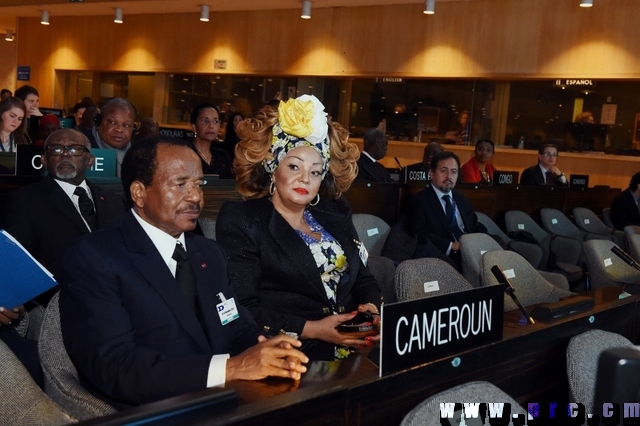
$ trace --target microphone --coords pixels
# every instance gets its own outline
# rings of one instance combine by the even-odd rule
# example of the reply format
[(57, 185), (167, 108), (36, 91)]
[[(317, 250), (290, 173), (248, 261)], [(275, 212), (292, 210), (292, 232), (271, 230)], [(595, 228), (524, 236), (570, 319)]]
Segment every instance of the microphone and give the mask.
[(515, 293), (515, 290), (513, 286), (504, 274), (502, 270), (498, 265), (494, 265), (491, 269), (494, 276), (500, 284), (507, 284), (505, 291), (512, 299), (516, 304), (520, 310), (531, 324), (535, 324), (534, 319), (530, 316), (528, 312), (518, 299)]
[(611, 249), (611, 251), (615, 254), (622, 260), (630, 266), (631, 266), (639, 270), (640, 270), (640, 265), (630, 256), (616, 245), (614, 245)]
[(399, 169), (402, 169), (401, 163), (399, 161), (397, 157), (394, 157), (395, 163), (398, 165)]

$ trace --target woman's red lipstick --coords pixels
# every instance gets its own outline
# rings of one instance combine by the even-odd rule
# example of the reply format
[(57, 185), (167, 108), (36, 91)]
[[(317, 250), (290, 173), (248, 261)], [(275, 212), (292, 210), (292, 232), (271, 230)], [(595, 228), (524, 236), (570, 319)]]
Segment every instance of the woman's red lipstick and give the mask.
[(309, 192), (306, 189), (302, 188), (294, 188), (294, 191), (302, 195), (308, 195)]

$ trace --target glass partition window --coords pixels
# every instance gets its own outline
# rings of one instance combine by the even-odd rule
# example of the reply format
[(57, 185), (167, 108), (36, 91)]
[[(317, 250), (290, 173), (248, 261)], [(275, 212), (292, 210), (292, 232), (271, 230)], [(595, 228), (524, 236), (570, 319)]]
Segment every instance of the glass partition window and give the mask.
[[(323, 102), (329, 115), (349, 129), (353, 137), (362, 137), (368, 128), (380, 126), (384, 128), (390, 140), (424, 142), (435, 140), (445, 143), (471, 144), (482, 138), (489, 138), (497, 145), (517, 147), (521, 139), (527, 149), (536, 149), (544, 143), (556, 143), (561, 150), (631, 154), (640, 153), (640, 105), (634, 95), (640, 82), (617, 80), (558, 79), (504, 81), (484, 79), (450, 79), (383, 77), (366, 77), (261, 76), (200, 74), (97, 73), (67, 71), (65, 97), (79, 94), (92, 96), (98, 104), (113, 96), (133, 97), (142, 118), (160, 110), (162, 115), (155, 118), (164, 125), (188, 128), (190, 111), (200, 103), (208, 102), (220, 106), (223, 121), (233, 112), (240, 112), (246, 117), (264, 105), (304, 94), (314, 94)], [(165, 92), (163, 98), (155, 97), (153, 91), (164, 86)], [(65, 105), (73, 105), (76, 99), (65, 99)], [(163, 105), (153, 104), (162, 99)]]

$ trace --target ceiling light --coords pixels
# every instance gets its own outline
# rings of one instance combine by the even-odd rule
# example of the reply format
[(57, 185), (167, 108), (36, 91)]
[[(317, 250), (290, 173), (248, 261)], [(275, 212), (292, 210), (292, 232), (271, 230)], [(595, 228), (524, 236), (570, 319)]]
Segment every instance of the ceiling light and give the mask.
[(13, 41), (13, 34), (12, 30), (7, 29), (6, 31), (5, 38), (6, 41)]
[(425, 9), (423, 13), (426, 14), (435, 14), (435, 0), (426, 0), (425, 3)]
[(123, 23), (123, 9), (121, 8), (115, 8), (114, 19), (114, 23), (121, 24)]
[(201, 8), (200, 21), (205, 22), (209, 22), (209, 6), (207, 5), (201, 5)]
[(593, 0), (581, 0), (580, 5), (580, 7), (588, 8), (593, 6)]
[(49, 13), (47, 10), (43, 10), (41, 13), (41, 24), (44, 25), (49, 25)]
[(311, 17), (311, 1), (307, 0), (306, 0), (302, 2), (302, 7), (301, 18), (304, 19), (310, 19)]

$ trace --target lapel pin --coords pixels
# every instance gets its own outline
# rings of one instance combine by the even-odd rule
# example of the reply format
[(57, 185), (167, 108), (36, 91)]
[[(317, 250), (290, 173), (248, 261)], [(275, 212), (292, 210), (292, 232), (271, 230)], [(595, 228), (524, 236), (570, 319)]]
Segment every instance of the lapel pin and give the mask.
[(207, 267), (206, 263), (202, 263), (201, 266), (202, 268), (206, 268)]
[(104, 197), (102, 196), (100, 196), (100, 200), (104, 201)]

